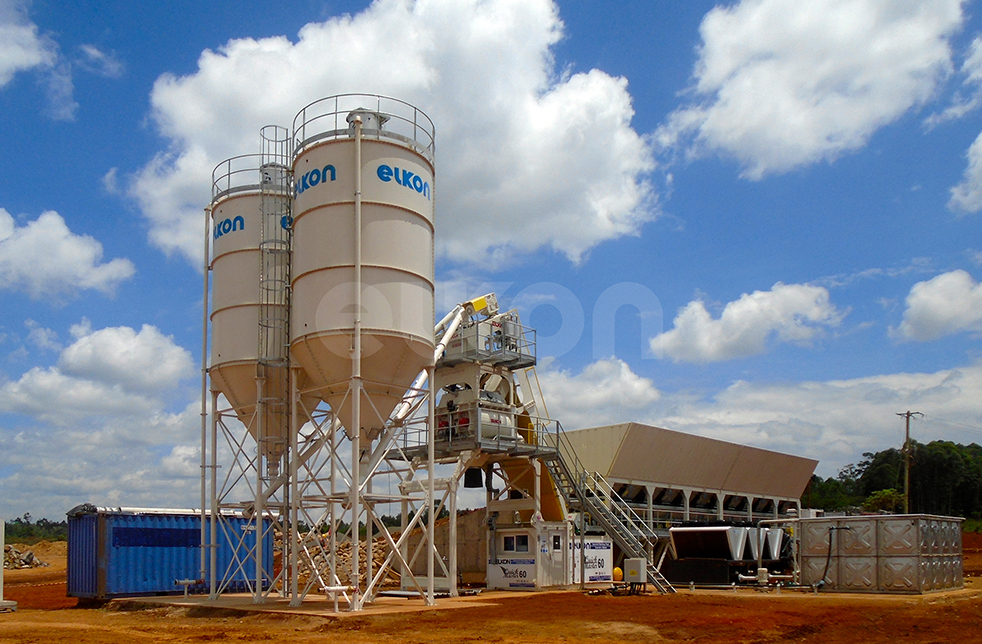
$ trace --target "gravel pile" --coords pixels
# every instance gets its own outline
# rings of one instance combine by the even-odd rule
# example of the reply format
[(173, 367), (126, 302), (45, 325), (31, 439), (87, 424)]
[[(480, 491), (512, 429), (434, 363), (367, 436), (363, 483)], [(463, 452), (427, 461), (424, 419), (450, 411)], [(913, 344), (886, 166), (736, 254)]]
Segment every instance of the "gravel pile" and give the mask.
[(42, 567), (50, 565), (37, 558), (31, 550), (22, 552), (11, 545), (4, 545), (3, 562), (4, 569), (24, 569)]

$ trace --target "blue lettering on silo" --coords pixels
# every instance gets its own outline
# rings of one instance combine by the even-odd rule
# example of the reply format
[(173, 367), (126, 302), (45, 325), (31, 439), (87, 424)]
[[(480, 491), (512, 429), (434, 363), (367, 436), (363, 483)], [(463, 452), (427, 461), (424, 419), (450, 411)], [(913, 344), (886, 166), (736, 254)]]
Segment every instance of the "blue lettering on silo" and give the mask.
[(425, 181), (418, 175), (406, 170), (382, 164), (377, 169), (376, 173), (379, 179), (385, 182), (389, 182), (393, 179), (400, 185), (411, 189), (430, 200), (430, 188), (429, 183)]
[(329, 174), (332, 182), (336, 180), (336, 170), (333, 165), (329, 164), (320, 169), (316, 168), (302, 175), (299, 181), (297, 181), (295, 189), (295, 197), (300, 195), (308, 189), (327, 181)]
[(240, 230), (245, 230), (245, 224), (243, 216), (237, 216), (233, 219), (226, 219), (220, 222), (215, 223), (213, 233), (213, 238), (216, 240), (226, 234)]

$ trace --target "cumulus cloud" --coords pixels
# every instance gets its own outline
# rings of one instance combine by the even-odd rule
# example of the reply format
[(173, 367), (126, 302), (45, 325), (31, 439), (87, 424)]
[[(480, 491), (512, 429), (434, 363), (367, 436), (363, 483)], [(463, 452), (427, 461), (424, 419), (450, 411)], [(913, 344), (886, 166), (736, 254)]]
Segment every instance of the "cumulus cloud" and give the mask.
[[(56, 517), (78, 503), (151, 506), (192, 505), (197, 497), (198, 470), (190, 465), (195, 459), (200, 428), (199, 401), (187, 402), (186, 393), (178, 385), (181, 378), (193, 373), (190, 354), (150, 325), (138, 330), (122, 326), (93, 331), (87, 320), (71, 329), (75, 341), (62, 351), (56, 367), (33, 367), (15, 380), (0, 383), (0, 488), (1, 508), (13, 516), (28, 510), (37, 516)], [(176, 402), (180, 411), (168, 411)], [(28, 328), (41, 328), (34, 322)]]
[(40, 33), (37, 25), (30, 21), (26, 12), (26, 3), (18, 0), (0, 0), (0, 89), (7, 85), (18, 72), (34, 70), (40, 74), (49, 100), (45, 110), (48, 116), (55, 120), (73, 120), (78, 106), (73, 97), (74, 86), (72, 81), (70, 64), (62, 60), (58, 45), (48, 36)]
[(806, 343), (818, 335), (823, 327), (837, 326), (844, 315), (829, 301), (828, 291), (821, 287), (798, 284), (786, 285), (778, 281), (770, 291), (755, 291), (727, 304), (719, 319), (713, 319), (702, 300), (694, 300), (680, 310), (674, 321), (674, 328), (651, 339), (651, 348), (658, 355), (664, 355), (676, 362), (708, 363), (756, 355), (766, 351), (768, 342), (773, 338), (781, 342)]
[(0, 89), (7, 85), (17, 72), (38, 68), (48, 68), (54, 65), (58, 57), (57, 48), (54, 42), (39, 33), (38, 27), (27, 19), (21, 2), (14, 0), (0, 0)]
[(559, 418), (567, 428), (575, 428), (619, 422), (631, 419), (624, 416), (647, 408), (662, 396), (651, 380), (638, 376), (624, 361), (614, 358), (600, 360), (589, 365), (579, 374), (574, 375), (567, 371), (545, 368), (539, 375), (539, 381), (545, 401), (554, 417)]
[(982, 333), (982, 284), (978, 283), (965, 270), (956, 270), (916, 284), (912, 288), (906, 299), (906, 307), (901, 324), (890, 332), (897, 338), (923, 342), (966, 331)]
[(745, 0), (736, 5), (715, 7), (703, 20), (691, 102), (675, 110), (655, 134), (661, 145), (669, 150), (684, 149), (691, 155), (716, 153), (735, 158), (743, 168), (743, 176), (754, 180), (823, 160), (829, 161), (865, 145), (873, 133), (931, 98), (939, 83), (953, 71), (949, 40), (963, 22), (962, 0), (905, 1), (871, 0), (845, 2), (841, 0)]
[(58, 336), (57, 332), (51, 329), (43, 327), (35, 321), (31, 319), (27, 319), (24, 324), (28, 329), (28, 340), (37, 347), (46, 350), (61, 351), (63, 347), (58, 340)]
[(914, 439), (923, 442), (940, 439), (967, 443), (977, 441), (977, 433), (952, 434), (954, 427), (976, 427), (982, 415), (982, 363), (931, 373), (896, 373), (847, 380), (809, 381), (798, 383), (757, 383), (738, 381), (710, 396), (689, 392), (656, 391), (651, 381), (634, 373), (628, 366), (614, 359), (591, 364), (578, 374), (543, 368), (539, 376), (550, 414), (570, 429), (633, 421), (704, 436), (818, 459), (821, 476), (833, 475), (846, 464), (860, 461), (863, 453), (897, 447), (903, 441), (903, 423), (894, 414), (913, 408), (925, 414), (923, 421), (912, 429)]
[(117, 384), (126, 389), (151, 392), (173, 387), (182, 379), (193, 374), (193, 359), (187, 350), (175, 344), (172, 337), (163, 335), (156, 327), (145, 324), (139, 332), (130, 327), (111, 327), (92, 332), (82, 331), (73, 344), (64, 350), (60, 357), (59, 366), (65, 374), (100, 382)]
[[(48, 423), (62, 424), (93, 416), (98, 417), (152, 413), (164, 396), (178, 385), (180, 380), (193, 374), (191, 354), (154, 327), (146, 325), (138, 332), (128, 327), (111, 327), (93, 331), (86, 320), (71, 328), (75, 341), (61, 352), (57, 366), (48, 368), (34, 367), (17, 380), (4, 383), (0, 387), (0, 413), (15, 413), (29, 416)], [(26, 325), (34, 331), (41, 328), (30, 319)], [(50, 330), (45, 330), (45, 340), (51, 343)]]
[(969, 148), (966, 155), (968, 163), (961, 183), (951, 188), (948, 206), (951, 210), (972, 213), (982, 210), (982, 134), (980, 134)]
[(495, 2), (378, 0), (362, 12), (304, 26), (294, 43), (284, 37), (231, 40), (216, 51), (203, 52), (196, 73), (181, 77), (166, 74), (157, 80), (151, 97), (154, 122), (171, 143), (132, 178), (130, 189), (151, 224), (150, 241), (167, 252), (182, 254), (199, 266), (202, 205), (208, 201), (211, 169), (225, 157), (258, 151), (258, 128), (268, 123), (289, 124), (303, 105), (333, 92), (363, 91), (396, 96), (422, 108), (433, 118), (437, 129), (439, 252), (462, 262), (491, 253), (507, 258), (545, 246), (578, 261), (591, 248), (607, 239), (634, 234), (656, 213), (655, 197), (646, 175), (654, 168), (650, 147), (631, 126), (633, 109), (626, 81), (596, 70), (564, 75), (555, 65), (550, 48), (562, 38), (562, 22), (551, 0), (502, 0)]
[(120, 283), (130, 278), (135, 272), (135, 266), (127, 259), (119, 258), (102, 263), (103, 247), (98, 241), (87, 235), (77, 235), (71, 232), (62, 217), (54, 211), (47, 211), (24, 226), (17, 226), (12, 216), (0, 207), (0, 289), (26, 292), (32, 299), (59, 298), (75, 295), (79, 290), (92, 289), (111, 295)]

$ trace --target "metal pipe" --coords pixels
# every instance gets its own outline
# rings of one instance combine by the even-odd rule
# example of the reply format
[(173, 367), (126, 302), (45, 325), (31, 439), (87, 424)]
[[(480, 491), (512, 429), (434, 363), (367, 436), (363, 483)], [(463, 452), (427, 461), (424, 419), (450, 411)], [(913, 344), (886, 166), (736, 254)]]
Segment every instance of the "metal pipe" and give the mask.
[(290, 536), (289, 547), (290, 583), (291, 607), (300, 605), (298, 582), (298, 558), (299, 544), (298, 513), (299, 505), (297, 476), (298, 472), (299, 431), (298, 410), (299, 393), (296, 386), (298, 369), (290, 369), (289, 389), (291, 400), (289, 468), (290, 484)]
[(360, 583), (360, 541), (359, 528), (361, 480), (360, 469), (360, 448), (361, 428), (360, 407), (362, 391), (361, 372), (361, 358), (362, 344), (361, 331), (362, 283), (362, 212), (361, 193), (362, 189), (361, 154), (362, 122), (361, 116), (354, 116), (355, 145), (354, 244), (355, 248), (354, 285), (355, 290), (354, 325), (351, 389), (352, 395), (352, 423), (354, 427), (349, 428), (352, 443), (351, 484), (352, 488), (350, 492), (351, 518), (350, 535), (352, 546), (351, 575), (351, 583), (355, 586), (352, 597), (352, 610), (362, 609), (359, 587)]
[[(430, 366), (430, 398), (428, 408), (428, 480), (427, 484), (429, 513), (427, 531), (428, 548), (429, 554), (427, 561), (428, 590), (427, 605), (435, 604), (434, 560), (437, 554), (435, 544), (435, 475), (434, 471), (435, 451), (435, 378), (433, 372), (435, 367)], [(456, 516), (451, 518), (456, 521)]]
[(210, 571), (209, 598), (213, 600), (217, 599), (217, 525), (219, 511), (217, 505), (217, 438), (218, 428), (217, 407), (218, 392), (213, 390), (211, 398), (212, 405), (211, 424), (211, 485), (210, 506), (211, 510), (209, 551), (210, 561)]
[(200, 533), (201, 547), (199, 575), (203, 580), (207, 573), (206, 547), (207, 539), (206, 514), (207, 476), (206, 452), (207, 434), (207, 386), (208, 370), (207, 366), (208, 330), (210, 250), (209, 236), (212, 207), (210, 203), (204, 210), (203, 288), (202, 323), (201, 379), (201, 404), (200, 413), (201, 417), (200, 472), (201, 529)]
[[(442, 355), (450, 339), (459, 327), (463, 319), (464, 309), (463, 305), (459, 305), (449, 314), (455, 316), (444, 334), (434, 350), (434, 362), (436, 362)], [(408, 401), (402, 401), (397, 409), (394, 418), (398, 421), (404, 420), (412, 406)], [(410, 387), (415, 390), (422, 388), (427, 381), (428, 377), (428, 372), (424, 368)], [(447, 319), (446, 317), (442, 322), (437, 325), (437, 329), (441, 328)]]
[(255, 464), (256, 470), (256, 481), (254, 511), (255, 527), (255, 578), (256, 585), (253, 591), (253, 604), (265, 603), (262, 593), (263, 565), (263, 550), (262, 546), (263, 534), (264, 499), (263, 492), (263, 451), (266, 444), (266, 433), (267, 403), (262, 399), (265, 388), (265, 378), (261, 377), (256, 380), (257, 388), (257, 408), (262, 410), (257, 415), (257, 452)]

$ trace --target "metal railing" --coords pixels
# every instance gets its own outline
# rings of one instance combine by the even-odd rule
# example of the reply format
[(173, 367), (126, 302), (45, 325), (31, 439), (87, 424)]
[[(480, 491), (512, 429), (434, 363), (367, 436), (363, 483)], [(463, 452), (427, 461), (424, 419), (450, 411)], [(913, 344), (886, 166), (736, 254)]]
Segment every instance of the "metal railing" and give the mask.
[(660, 537), (645, 523), (629, 504), (620, 497), (600, 474), (586, 470), (564, 432), (559, 428), (554, 437), (550, 436), (557, 448), (557, 459), (545, 461), (557, 488), (566, 498), (568, 505), (579, 505), (580, 510), (589, 514), (621, 548), (626, 555), (644, 559), (648, 562), (647, 571), (649, 581), (662, 593), (672, 593), (676, 591), (660, 572), (654, 562), (654, 548)]
[[(556, 443), (556, 438), (562, 431), (558, 421), (542, 417), (519, 416), (524, 424), (500, 422), (489, 423), (484, 420), (482, 411), (500, 412), (497, 407), (478, 403), (461, 407), (451, 414), (446, 412), (436, 414), (435, 440), (441, 450), (467, 449), (479, 441), (483, 449), (503, 451), (520, 446), (534, 447), (538, 450), (553, 450)], [(407, 423), (398, 442), (403, 449), (417, 449), (427, 446), (427, 428), (424, 420)]]
[(401, 100), (381, 95), (349, 93), (323, 98), (309, 104), (300, 110), (293, 120), (293, 135), (295, 154), (300, 155), (305, 148), (321, 140), (352, 137), (352, 131), (347, 120), (350, 112), (365, 111), (382, 117), (378, 127), (366, 127), (362, 130), (364, 139), (393, 139), (409, 145), (432, 163), (435, 156), (435, 127), (431, 119), (418, 108)]
[(245, 154), (229, 158), (216, 165), (212, 174), (212, 201), (232, 193), (247, 191), (259, 191), (261, 187), (260, 178), (260, 168), (262, 164), (262, 154)]

